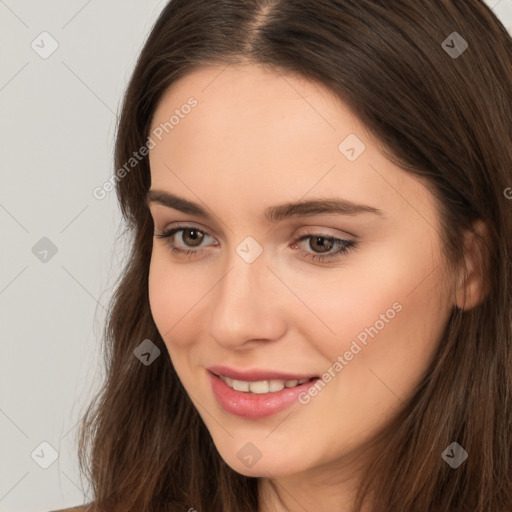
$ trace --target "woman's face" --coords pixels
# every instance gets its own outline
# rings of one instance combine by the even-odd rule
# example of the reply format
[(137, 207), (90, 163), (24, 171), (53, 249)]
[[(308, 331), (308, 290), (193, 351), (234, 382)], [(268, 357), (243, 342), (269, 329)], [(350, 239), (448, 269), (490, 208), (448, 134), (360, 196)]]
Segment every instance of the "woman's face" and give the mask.
[(203, 68), (182, 78), (163, 97), (152, 121), (151, 180), (149, 204), (157, 233), (177, 229), (169, 238), (154, 238), (149, 279), (149, 294), (152, 313), (178, 375), (206, 425), (223, 459), (237, 472), (251, 476), (281, 476), (340, 468), (359, 454), (390, 418), (398, 412), (424, 375), (437, 348), (453, 303), (453, 281), (447, 278), (441, 252), (438, 217), (433, 197), (423, 183), (384, 158), (356, 117), (322, 87), (298, 77), (254, 65)]

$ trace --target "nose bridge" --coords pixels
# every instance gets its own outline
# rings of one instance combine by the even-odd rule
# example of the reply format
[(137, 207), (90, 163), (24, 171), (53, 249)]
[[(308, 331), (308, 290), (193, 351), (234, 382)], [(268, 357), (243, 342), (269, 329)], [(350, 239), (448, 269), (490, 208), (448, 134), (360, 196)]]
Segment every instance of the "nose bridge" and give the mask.
[(284, 326), (284, 319), (279, 315), (283, 312), (276, 306), (279, 301), (278, 282), (267, 267), (267, 261), (262, 252), (253, 262), (246, 259), (233, 250), (232, 256), (227, 259), (226, 271), (218, 283), (212, 297), (209, 324), (210, 335), (220, 344), (233, 347), (240, 345), (249, 340), (274, 339), (280, 336)]

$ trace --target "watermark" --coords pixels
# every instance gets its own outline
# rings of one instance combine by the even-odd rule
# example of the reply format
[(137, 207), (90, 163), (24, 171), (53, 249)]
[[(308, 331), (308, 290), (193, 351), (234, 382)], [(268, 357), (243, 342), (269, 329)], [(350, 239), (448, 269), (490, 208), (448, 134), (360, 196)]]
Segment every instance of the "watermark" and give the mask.
[(247, 467), (252, 468), (262, 457), (262, 453), (252, 442), (248, 442), (237, 452), (237, 456)]
[(398, 302), (394, 302), (391, 308), (387, 309), (385, 313), (379, 315), (379, 319), (375, 321), (373, 325), (362, 330), (351, 343), (350, 348), (345, 351), (343, 355), (339, 355), (336, 360), (316, 382), (305, 391), (301, 392), (298, 396), (298, 400), (301, 404), (306, 405), (310, 402), (313, 397), (317, 396), (320, 391), (324, 389), (327, 384), (348, 365), (355, 355), (359, 354), (364, 347), (361, 347), (358, 341), (364, 346), (367, 346), (368, 337), (373, 339), (404, 307)]
[(33, 450), (31, 454), (31, 458), (43, 469), (47, 469), (57, 460), (58, 456), (58, 452), (49, 442), (43, 441)]
[(42, 31), (31, 43), (31, 47), (39, 56), (41, 58), (45, 60), (47, 59), (58, 49), (59, 45), (58, 41), (49, 33), (46, 31)]
[(441, 455), (442, 459), (449, 465), (454, 469), (458, 468), (468, 457), (468, 454), (462, 446), (456, 442), (453, 442), (445, 449)]
[(442, 48), (454, 59), (459, 58), (467, 49), (469, 45), (465, 39), (461, 35), (456, 32), (452, 32), (441, 44)]
[(512, 200), (512, 187), (508, 187), (504, 189), (503, 193), (505, 198), (509, 200)]
[(95, 187), (92, 192), (94, 198), (98, 200), (104, 199), (108, 193), (115, 189), (115, 184), (120, 181), (149, 154), (149, 150), (155, 148), (162, 139), (165, 132), (167, 134), (171, 131), (190, 113), (192, 109), (198, 105), (198, 101), (194, 97), (190, 97), (181, 107), (174, 110), (174, 114), (170, 116), (168, 121), (161, 123), (153, 129), (147, 139), (146, 143), (137, 150), (132, 153), (132, 155), (125, 164), (114, 173), (114, 175), (107, 180), (100, 186)]
[(263, 249), (259, 243), (251, 236), (247, 236), (237, 247), (236, 250), (237, 254), (249, 264), (253, 262), (260, 256), (263, 251)]
[(48, 237), (42, 237), (32, 248), (32, 252), (42, 263), (46, 263), (52, 259), (58, 251), (57, 247)]
[(160, 356), (161, 352), (159, 348), (149, 339), (145, 339), (134, 349), (134, 354), (145, 366), (149, 366), (156, 359)]
[(364, 143), (354, 134), (350, 134), (339, 144), (338, 148), (339, 152), (345, 156), (349, 161), (353, 162), (365, 151), (366, 147)]

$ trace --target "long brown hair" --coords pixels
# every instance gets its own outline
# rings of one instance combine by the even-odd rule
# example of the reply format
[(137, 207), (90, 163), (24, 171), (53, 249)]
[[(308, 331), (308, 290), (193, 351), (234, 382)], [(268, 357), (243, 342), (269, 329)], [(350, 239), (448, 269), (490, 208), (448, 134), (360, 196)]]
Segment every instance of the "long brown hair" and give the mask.
[[(489, 262), (486, 282), (490, 291), (479, 305), (469, 310), (454, 308), (431, 366), (410, 399), (383, 435), (387, 441), (362, 480), (357, 510), (370, 495), (374, 512), (504, 512), (512, 510), (512, 200), (507, 199), (512, 183), (512, 43), (510, 35), (482, 0), (173, 0), (163, 9), (141, 52), (125, 95), (117, 133), (114, 168), (121, 169), (137, 149), (147, 144), (152, 117), (165, 90), (179, 78), (206, 64), (262, 63), (321, 83), (349, 106), (377, 140), (388, 158), (406, 170), (425, 179), (440, 205), (443, 242), (447, 260), (455, 266), (463, 261), (463, 231), (472, 229), (479, 218), (489, 228), (485, 246)], [(147, 156), (126, 172), (116, 175), (116, 191), (131, 236), (131, 255), (114, 294), (105, 331), (106, 382), (84, 415), (79, 434), (80, 467), (92, 485), (98, 511), (151, 512), (194, 509), (198, 512), (256, 512), (258, 508), (258, 479), (237, 474), (221, 459), (202, 420), (177, 377), (165, 345), (153, 321), (148, 300), (148, 275), (154, 226), (145, 200), (151, 175)], [(454, 440), (468, 452), (468, 460), (454, 470), (440, 456)], [(134, 357), (135, 347), (149, 338), (162, 352), (149, 367)], [(459, 56), (449, 52), (465, 48), (453, 38), (466, 40), (468, 46)]]

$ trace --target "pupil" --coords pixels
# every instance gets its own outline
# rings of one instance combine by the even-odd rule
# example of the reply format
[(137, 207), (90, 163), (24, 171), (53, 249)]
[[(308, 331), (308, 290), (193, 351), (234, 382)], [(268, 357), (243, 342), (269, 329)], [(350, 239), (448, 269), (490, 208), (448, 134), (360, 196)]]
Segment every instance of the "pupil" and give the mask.
[[(189, 239), (190, 237), (194, 243), (195, 242), (199, 241), (200, 244), (201, 240), (201, 235), (198, 230), (194, 229), (189, 229), (184, 232), (189, 235)], [(195, 244), (190, 244), (193, 245), (198, 245), (197, 243)]]
[(325, 237), (316, 237), (313, 239), (315, 244), (318, 244), (319, 248), (324, 250), (319, 251), (321, 252), (328, 252), (332, 247), (332, 241), (331, 241)]

